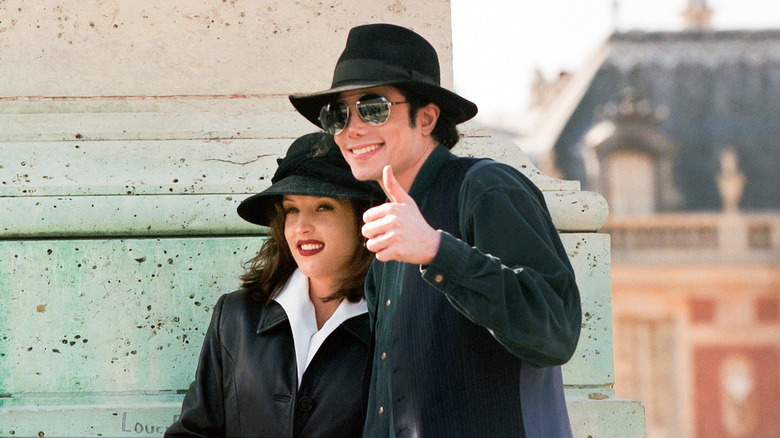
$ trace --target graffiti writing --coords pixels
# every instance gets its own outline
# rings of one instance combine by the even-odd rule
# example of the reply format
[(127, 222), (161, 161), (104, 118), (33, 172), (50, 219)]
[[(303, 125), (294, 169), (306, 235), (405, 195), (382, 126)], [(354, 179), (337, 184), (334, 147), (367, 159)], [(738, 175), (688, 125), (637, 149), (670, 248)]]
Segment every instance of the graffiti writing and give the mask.
[(123, 411), (122, 418), (122, 426), (121, 431), (124, 433), (128, 433), (138, 435), (157, 435), (161, 436), (170, 425), (172, 423), (178, 420), (180, 416), (179, 414), (173, 415), (172, 421), (170, 423), (162, 425), (149, 423), (141, 421), (134, 421), (132, 420), (128, 421), (128, 413)]

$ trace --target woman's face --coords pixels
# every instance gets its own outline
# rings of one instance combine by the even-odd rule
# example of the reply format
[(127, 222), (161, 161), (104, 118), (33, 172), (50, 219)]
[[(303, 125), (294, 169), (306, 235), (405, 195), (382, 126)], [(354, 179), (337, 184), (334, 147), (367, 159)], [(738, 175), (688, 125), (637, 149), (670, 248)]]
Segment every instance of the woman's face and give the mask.
[(303, 274), (313, 280), (329, 280), (331, 285), (345, 276), (346, 271), (351, 268), (354, 256), (362, 244), (358, 223), (352, 204), (348, 201), (334, 198), (297, 195), (285, 195), (281, 201), (285, 215), (284, 236), (295, 261)]

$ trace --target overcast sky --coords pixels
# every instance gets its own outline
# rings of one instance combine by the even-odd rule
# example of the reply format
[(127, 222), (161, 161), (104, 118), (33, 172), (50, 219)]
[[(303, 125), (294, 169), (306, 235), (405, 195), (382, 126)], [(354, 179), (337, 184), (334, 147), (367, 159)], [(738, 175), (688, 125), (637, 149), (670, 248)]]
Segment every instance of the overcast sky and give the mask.
[[(614, 30), (680, 30), (682, 26), (681, 12), (686, 8), (688, 0), (452, 0), (453, 51), (454, 61), (454, 85), (456, 92), (478, 104), (480, 112), (478, 119), (487, 120), (493, 116), (509, 113), (520, 113), (528, 104), (528, 91), (535, 69), (539, 69), (547, 79), (553, 78), (561, 71), (575, 72), (597, 49)], [(714, 11), (712, 22), (714, 30), (739, 29), (780, 29), (780, 0), (707, 0), (707, 6)]]

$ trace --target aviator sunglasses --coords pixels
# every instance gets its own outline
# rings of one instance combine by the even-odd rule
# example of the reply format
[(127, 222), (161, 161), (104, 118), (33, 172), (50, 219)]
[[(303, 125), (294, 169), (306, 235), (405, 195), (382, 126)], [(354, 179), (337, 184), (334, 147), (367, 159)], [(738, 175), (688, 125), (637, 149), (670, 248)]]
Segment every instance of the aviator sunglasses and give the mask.
[[(386, 98), (380, 95), (374, 94), (367, 94), (359, 97), (354, 105), (361, 120), (372, 126), (379, 126), (385, 124), (389, 118), (391, 106), (398, 104), (408, 103), (408, 101), (391, 102)], [(336, 135), (343, 131), (347, 126), (349, 119), (349, 105), (341, 101), (334, 101), (334, 102), (324, 105), (320, 112), (319, 119), (322, 128), (329, 134)]]

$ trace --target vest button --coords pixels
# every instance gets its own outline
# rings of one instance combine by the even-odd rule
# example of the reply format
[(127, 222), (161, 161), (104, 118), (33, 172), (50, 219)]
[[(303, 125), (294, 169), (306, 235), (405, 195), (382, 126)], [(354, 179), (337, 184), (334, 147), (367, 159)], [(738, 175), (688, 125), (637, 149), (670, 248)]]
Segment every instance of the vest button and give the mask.
[(299, 409), (302, 411), (307, 412), (311, 410), (313, 406), (313, 400), (309, 397), (302, 397), (299, 402)]
[(384, 408), (380, 406), (378, 411), (380, 416), (381, 415), (384, 413)]
[(384, 362), (386, 360), (387, 356), (386, 352), (384, 352), (381, 354), (381, 358)]
[(386, 303), (386, 307), (390, 307), (391, 305), (391, 300), (388, 299)]
[(437, 283), (439, 283), (443, 282), (444, 278), (443, 275), (439, 274), (438, 274), (434, 277), (434, 281)]

